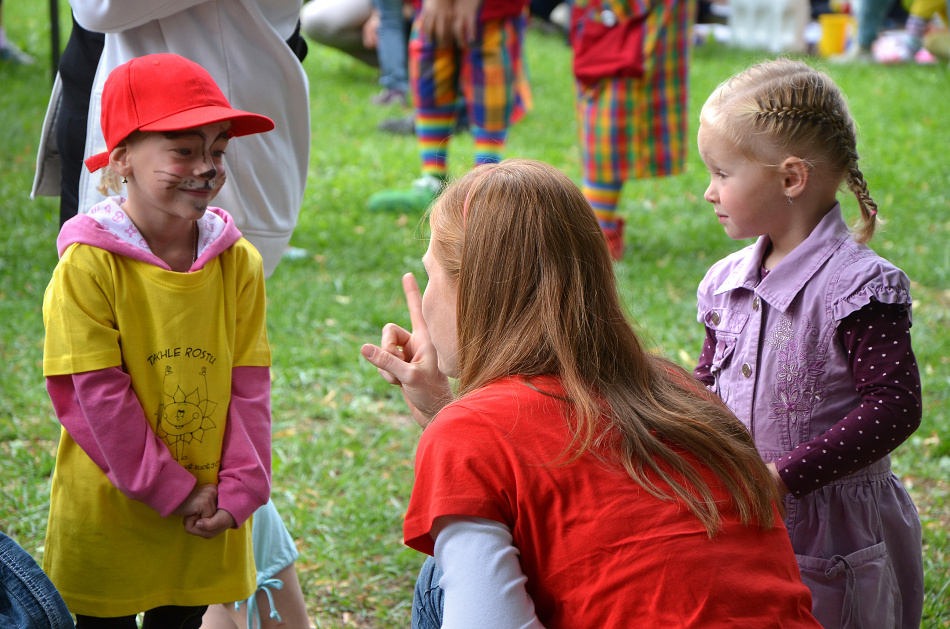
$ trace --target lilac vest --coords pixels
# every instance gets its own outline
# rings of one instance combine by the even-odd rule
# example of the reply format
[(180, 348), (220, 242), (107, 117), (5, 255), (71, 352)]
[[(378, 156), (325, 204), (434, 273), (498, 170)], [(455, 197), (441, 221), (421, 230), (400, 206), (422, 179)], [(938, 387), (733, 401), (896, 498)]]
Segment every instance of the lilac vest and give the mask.
[[(828, 430), (860, 404), (844, 350), (836, 338), (837, 323), (873, 300), (910, 307), (909, 280), (903, 272), (853, 239), (837, 204), (822, 220), (809, 237), (760, 281), (760, 265), (769, 242), (766, 236), (714, 265), (698, 288), (698, 317), (717, 337), (711, 368), (715, 391), (750, 430), (763, 459), (770, 463)], [(812, 589), (814, 614), (825, 627), (919, 627), (923, 588), (920, 527), (916, 509), (900, 482), (890, 471), (890, 459), (887, 455), (865, 469), (834, 482), (798, 500), (786, 496), (786, 523), (805, 583)]]
[(873, 300), (910, 307), (909, 281), (904, 273), (865, 246), (855, 243), (836, 206), (819, 224), (812, 234), (759, 283), (761, 259), (768, 244), (767, 237), (717, 263), (707, 274), (699, 288), (699, 319), (716, 333), (717, 342), (712, 367), (717, 393), (749, 428), (764, 459), (770, 463), (803, 442), (826, 431), (860, 403), (860, 397), (854, 387), (845, 352), (836, 340), (837, 323)]

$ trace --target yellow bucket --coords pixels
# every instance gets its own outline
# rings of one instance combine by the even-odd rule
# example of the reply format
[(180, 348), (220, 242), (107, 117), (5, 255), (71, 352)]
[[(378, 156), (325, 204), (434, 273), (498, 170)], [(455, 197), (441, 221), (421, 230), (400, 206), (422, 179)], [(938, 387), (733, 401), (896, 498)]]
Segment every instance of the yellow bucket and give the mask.
[(854, 20), (851, 15), (838, 13), (820, 14), (818, 17), (821, 28), (821, 36), (818, 46), (818, 53), (824, 57), (839, 55), (845, 52), (846, 46), (853, 33), (854, 25)]

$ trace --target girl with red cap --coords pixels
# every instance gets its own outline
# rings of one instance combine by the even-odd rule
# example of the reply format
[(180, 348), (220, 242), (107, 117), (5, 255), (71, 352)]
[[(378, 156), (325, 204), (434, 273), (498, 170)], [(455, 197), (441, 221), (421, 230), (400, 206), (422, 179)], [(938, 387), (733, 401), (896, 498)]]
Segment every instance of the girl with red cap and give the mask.
[(272, 130), (270, 118), (232, 108), (206, 70), (177, 54), (158, 54), (136, 58), (114, 69), (106, 82), (102, 99), (102, 127), (108, 150), (85, 160), (90, 172), (104, 167), (103, 186), (114, 189), (125, 183), (126, 196), (113, 196), (65, 223), (57, 242), (60, 258), (44, 298), (44, 373), (54, 409), (63, 426), (53, 481), (43, 567), (77, 618), (77, 627), (136, 627), (136, 614), (145, 611), (145, 626), (199, 627), (207, 605), (247, 598), (257, 587), (248, 518), (269, 499), (270, 487), (270, 353), (265, 326), (264, 273), (260, 254), (241, 235), (227, 211), (208, 206), (226, 180), (223, 157), (230, 138)]

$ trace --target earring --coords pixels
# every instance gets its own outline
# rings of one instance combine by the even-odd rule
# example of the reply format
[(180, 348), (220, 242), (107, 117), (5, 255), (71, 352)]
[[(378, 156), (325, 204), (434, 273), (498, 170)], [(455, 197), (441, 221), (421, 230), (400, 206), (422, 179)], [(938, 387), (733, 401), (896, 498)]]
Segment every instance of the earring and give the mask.
[(785, 195), (787, 196), (787, 200), (789, 205), (793, 205), (793, 201), (790, 195)]
[(127, 179), (124, 175), (121, 180), (123, 184), (125, 184), (127, 183)]

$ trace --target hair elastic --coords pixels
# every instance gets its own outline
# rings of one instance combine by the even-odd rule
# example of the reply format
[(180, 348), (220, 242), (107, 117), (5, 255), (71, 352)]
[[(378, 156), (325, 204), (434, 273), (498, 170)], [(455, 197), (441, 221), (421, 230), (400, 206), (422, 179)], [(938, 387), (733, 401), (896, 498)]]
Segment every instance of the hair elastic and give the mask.
[(475, 178), (468, 190), (463, 204), (463, 231), (467, 221), (467, 211), (471, 195), (478, 181), (486, 175), (494, 170), (497, 167), (491, 167), (486, 170)]

